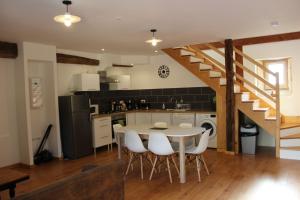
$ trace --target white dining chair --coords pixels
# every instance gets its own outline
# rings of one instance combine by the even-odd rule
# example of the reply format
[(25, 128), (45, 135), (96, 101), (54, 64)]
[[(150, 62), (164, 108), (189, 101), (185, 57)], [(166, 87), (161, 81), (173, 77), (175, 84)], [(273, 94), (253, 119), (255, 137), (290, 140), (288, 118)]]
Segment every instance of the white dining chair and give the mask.
[[(119, 137), (120, 136), (120, 132), (119, 131), (123, 126), (120, 124), (115, 124), (113, 125), (113, 129), (115, 136), (115, 137)], [(116, 140), (116, 142), (118, 145), (122, 145), (118, 143), (118, 140)]]
[(201, 182), (201, 178), (200, 174), (201, 168), (201, 162), (202, 162), (208, 175), (210, 174), (206, 163), (203, 154), (203, 152), (205, 152), (208, 146), (209, 136), (211, 129), (209, 129), (205, 131), (204, 132), (201, 136), (198, 146), (186, 149), (186, 155), (191, 156), (189, 157), (193, 160), (194, 158), (196, 161), (197, 170), (198, 176), (198, 181)]
[[(185, 146), (186, 150), (188, 148), (193, 148), (191, 147), (195, 146), (195, 138), (188, 138), (186, 142), (185, 141)], [(181, 128), (185, 129), (192, 128), (193, 126), (193, 124), (191, 123), (180, 123), (178, 126)], [(171, 144), (174, 150), (177, 151), (179, 150), (179, 145), (178, 140), (176, 140), (172, 139), (171, 142)]]
[(132, 167), (133, 162), (138, 160), (139, 158), (140, 162), (141, 178), (142, 179), (144, 178), (143, 171), (143, 157), (147, 155), (146, 154), (148, 151), (144, 146), (142, 141), (140, 137), (136, 131), (132, 130), (129, 130), (125, 132), (125, 146), (129, 151), (129, 160), (127, 168), (125, 174), (126, 175), (128, 174), (130, 167), (131, 165)]
[(152, 180), (152, 177), (156, 167), (157, 161), (159, 161), (158, 166), (159, 170), (162, 163), (164, 158), (165, 158), (168, 171), (169, 175), (170, 183), (172, 183), (172, 177), (170, 167), (170, 162), (169, 158), (171, 158), (173, 164), (179, 176), (179, 171), (173, 156), (175, 153), (166, 135), (162, 133), (156, 132), (150, 132), (149, 135), (148, 149), (155, 155), (155, 159), (153, 165), (150, 175), (149, 180)]

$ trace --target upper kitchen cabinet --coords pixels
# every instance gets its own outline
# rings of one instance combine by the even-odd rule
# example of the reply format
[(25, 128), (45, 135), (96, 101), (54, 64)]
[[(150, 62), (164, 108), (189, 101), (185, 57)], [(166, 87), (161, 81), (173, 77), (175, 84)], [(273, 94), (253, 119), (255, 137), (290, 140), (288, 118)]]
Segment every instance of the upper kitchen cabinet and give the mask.
[(115, 75), (108, 77), (114, 81), (111, 83), (109, 83), (109, 89), (112, 90), (127, 90), (131, 89), (131, 80), (130, 75)]
[(84, 73), (82, 74), (78, 74), (74, 75), (74, 86), (75, 91), (100, 91), (100, 79), (99, 74), (92, 74)]

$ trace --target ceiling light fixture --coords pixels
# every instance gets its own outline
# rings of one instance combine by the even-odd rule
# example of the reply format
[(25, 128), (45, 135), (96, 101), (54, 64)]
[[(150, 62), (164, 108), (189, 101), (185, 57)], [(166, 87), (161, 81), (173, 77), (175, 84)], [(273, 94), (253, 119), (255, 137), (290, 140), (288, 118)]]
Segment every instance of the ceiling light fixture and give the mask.
[(80, 22), (81, 20), (81, 18), (77, 16), (73, 15), (72, 16), (69, 12), (69, 5), (73, 4), (71, 0), (63, 0), (62, 2), (65, 6), (66, 4), (66, 13), (63, 15), (59, 15), (54, 17), (54, 20), (57, 22), (62, 23), (66, 26), (69, 27), (74, 23)]
[(151, 29), (150, 32), (152, 32), (152, 39), (145, 41), (147, 43), (151, 43), (152, 46), (156, 46), (157, 44), (158, 43), (163, 41), (161, 40), (156, 38), (155, 36), (155, 32), (157, 32), (157, 30), (155, 29)]

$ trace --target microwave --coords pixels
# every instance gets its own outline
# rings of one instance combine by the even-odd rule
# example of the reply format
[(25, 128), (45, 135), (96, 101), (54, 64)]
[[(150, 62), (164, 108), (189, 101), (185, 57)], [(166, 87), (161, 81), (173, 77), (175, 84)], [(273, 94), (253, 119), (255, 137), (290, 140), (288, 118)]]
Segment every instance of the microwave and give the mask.
[(99, 105), (95, 104), (91, 104), (90, 107), (90, 115), (98, 115), (99, 113)]

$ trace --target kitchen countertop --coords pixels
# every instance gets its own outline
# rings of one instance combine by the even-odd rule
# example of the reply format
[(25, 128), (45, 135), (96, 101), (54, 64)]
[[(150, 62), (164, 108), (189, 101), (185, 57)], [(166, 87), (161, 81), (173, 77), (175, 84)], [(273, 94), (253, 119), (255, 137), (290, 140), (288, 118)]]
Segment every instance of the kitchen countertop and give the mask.
[(93, 118), (98, 118), (107, 117), (115, 115), (130, 113), (136, 113), (138, 112), (143, 113), (147, 112), (145, 113), (195, 113), (212, 114), (216, 114), (216, 111), (206, 111), (194, 109), (190, 110), (182, 111), (175, 110), (171, 110), (165, 109), (166, 110), (160, 109), (151, 109), (147, 110), (130, 110), (121, 112), (117, 112), (108, 114), (103, 114), (93, 115)]

